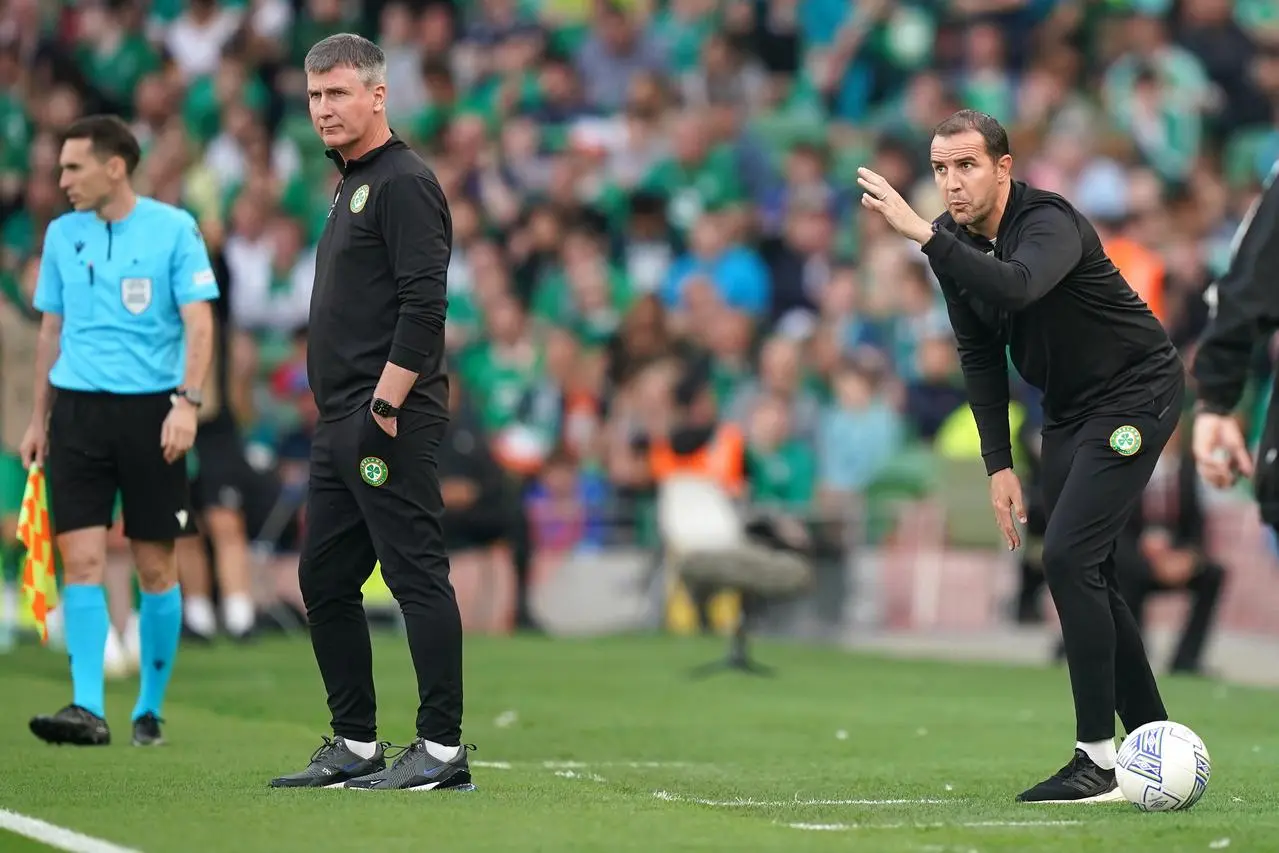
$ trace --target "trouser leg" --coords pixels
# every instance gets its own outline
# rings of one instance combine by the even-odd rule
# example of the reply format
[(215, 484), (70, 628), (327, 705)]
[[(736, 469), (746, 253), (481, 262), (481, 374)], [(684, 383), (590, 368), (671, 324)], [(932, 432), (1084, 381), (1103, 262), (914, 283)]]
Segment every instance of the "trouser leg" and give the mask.
[(384, 579), (401, 608), (418, 685), (417, 735), (444, 745), (460, 744), (463, 701), (463, 653), (461, 620), (450, 571), (442, 524), (444, 510), (437, 468), (437, 451), (446, 427), (417, 413), (401, 412), (396, 438), (381, 433), (368, 414), (357, 416), (359, 460), (378, 459), (384, 467), (385, 477), (381, 483), (357, 482), (353, 485), (362, 513), (367, 520)]
[(339, 424), (322, 424), (314, 442), (305, 534), (299, 568), (300, 588), (306, 607), (312, 645), (325, 686), (335, 735), (359, 742), (376, 741), (376, 707), (371, 647), (361, 588), (371, 574), (376, 559), (372, 539), (355, 497), (338, 467), (333, 451)]

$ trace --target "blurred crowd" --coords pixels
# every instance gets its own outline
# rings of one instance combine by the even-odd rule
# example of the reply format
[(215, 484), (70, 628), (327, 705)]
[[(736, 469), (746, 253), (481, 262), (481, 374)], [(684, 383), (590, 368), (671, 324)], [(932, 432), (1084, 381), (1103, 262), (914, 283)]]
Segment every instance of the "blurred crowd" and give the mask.
[[(29, 297), (45, 225), (66, 207), (57, 185), (58, 130), (85, 112), (116, 112), (129, 119), (144, 147), (136, 188), (194, 213), (217, 260), (223, 293), (225, 395), (256, 468), (278, 470), (285, 484), (302, 482), (314, 413), (305, 378), (306, 321), (316, 246), (338, 179), (306, 117), (302, 60), (312, 43), (333, 32), (362, 32), (387, 52), (390, 125), (435, 169), (451, 205), (456, 240), (449, 275), (447, 346), (457, 412), (445, 486), (451, 511), (486, 505), (490, 492), (528, 517), (527, 546), (562, 547), (606, 539), (619, 520), (643, 526), (630, 507), (649, 493), (668, 435), (689, 424), (737, 431), (746, 458), (743, 494), (805, 516), (834, 512), (881, 480), (898, 460), (936, 448), (973, 453), (974, 439), (944, 305), (922, 255), (858, 206), (854, 169), (865, 164), (888, 178), (927, 218), (942, 212), (927, 160), (931, 127), (961, 106), (987, 111), (1009, 127), (1017, 177), (1064, 194), (1096, 222), (1115, 261), (1183, 346), (1192, 342), (1206, 319), (1205, 288), (1228, 260), (1232, 236), (1279, 152), (1279, 5), (1269, 0), (463, 0), (450, 3), (325, 0), (8, 0), (0, 24), (0, 301), (30, 321)], [(460, 527), (509, 533), (510, 515)], [(1023, 394), (1026, 419), (1034, 423), (1034, 395)]]

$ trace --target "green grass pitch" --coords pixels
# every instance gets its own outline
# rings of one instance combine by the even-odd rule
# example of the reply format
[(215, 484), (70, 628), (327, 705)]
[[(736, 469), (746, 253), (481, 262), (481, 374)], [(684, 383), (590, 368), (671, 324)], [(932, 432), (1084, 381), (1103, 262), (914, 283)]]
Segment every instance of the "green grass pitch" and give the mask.
[[(166, 711), (168, 746), (147, 751), (128, 746), (128, 719), (136, 687), (132, 680), (110, 684), (107, 707), (115, 742), (108, 748), (55, 748), (39, 742), (26, 730), (30, 714), (55, 710), (70, 698), (63, 656), (28, 646), (0, 660), (0, 738), (7, 771), (0, 779), (0, 807), (145, 853), (367, 851), (536, 851), (821, 850), (928, 853), (1011, 851), (1267, 851), (1279, 840), (1278, 694), (1192, 679), (1163, 679), (1172, 716), (1202, 734), (1214, 762), (1206, 798), (1186, 813), (1142, 814), (1128, 805), (1028, 806), (1013, 803), (1014, 794), (1066, 762), (1073, 744), (1073, 718), (1064, 670), (906, 662), (784, 644), (760, 643), (758, 659), (779, 669), (770, 679), (728, 673), (695, 682), (688, 669), (721, 655), (719, 641), (645, 637), (582, 641), (474, 638), (468, 640), (465, 739), (479, 746), (471, 755), (479, 791), (470, 794), (374, 793), (268, 790), (270, 776), (302, 767), (328, 728), (321, 684), (306, 640), (268, 640), (249, 646), (183, 647)], [(375, 643), (382, 739), (402, 744), (411, 737), (416, 700), (408, 654), (400, 638), (381, 635)], [(50, 849), (0, 830), (0, 852), (19, 853)]]

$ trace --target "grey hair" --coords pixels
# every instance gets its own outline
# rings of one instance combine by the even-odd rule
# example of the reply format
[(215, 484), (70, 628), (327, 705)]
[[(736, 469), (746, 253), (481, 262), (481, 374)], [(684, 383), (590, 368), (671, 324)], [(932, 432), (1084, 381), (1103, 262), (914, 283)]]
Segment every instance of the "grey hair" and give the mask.
[(377, 44), (357, 34), (339, 33), (327, 37), (316, 43), (308, 52), (304, 61), (305, 73), (324, 73), (338, 67), (349, 67), (355, 69), (365, 86), (372, 87), (386, 82), (386, 61), (384, 52)]

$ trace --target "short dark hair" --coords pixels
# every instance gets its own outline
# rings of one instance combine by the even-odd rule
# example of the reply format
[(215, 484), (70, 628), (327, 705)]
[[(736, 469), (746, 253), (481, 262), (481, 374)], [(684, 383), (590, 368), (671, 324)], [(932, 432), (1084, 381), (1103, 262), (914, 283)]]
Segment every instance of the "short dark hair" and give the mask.
[(338, 67), (349, 67), (355, 70), (366, 87), (386, 83), (386, 60), (384, 52), (377, 44), (362, 36), (352, 33), (337, 33), (320, 40), (308, 52), (304, 60), (304, 69), (307, 74), (322, 74)]
[(75, 120), (62, 134), (63, 142), (74, 139), (89, 139), (94, 155), (103, 162), (113, 156), (120, 156), (124, 161), (127, 174), (131, 176), (141, 160), (141, 150), (138, 140), (127, 124), (116, 115), (92, 115)]
[(1010, 154), (1010, 146), (1007, 131), (993, 116), (976, 110), (965, 109), (954, 113), (936, 126), (933, 133), (934, 137), (948, 137), (971, 131), (977, 131), (983, 138), (987, 152), (992, 160), (998, 161), (1002, 156)]

